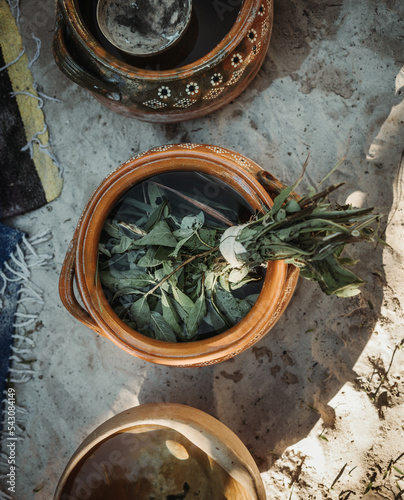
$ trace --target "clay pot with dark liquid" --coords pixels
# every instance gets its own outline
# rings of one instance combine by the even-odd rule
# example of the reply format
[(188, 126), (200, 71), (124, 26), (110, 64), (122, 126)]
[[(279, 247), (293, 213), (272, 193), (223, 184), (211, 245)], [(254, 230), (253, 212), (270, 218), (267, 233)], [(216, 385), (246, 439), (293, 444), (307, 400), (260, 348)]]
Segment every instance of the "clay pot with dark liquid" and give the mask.
[(104, 105), (116, 112), (150, 122), (174, 122), (197, 118), (215, 111), (238, 96), (249, 84), (256, 75), (263, 62), (270, 41), (273, 19), (273, 0), (225, 0), (219, 3), (212, 0), (193, 0), (193, 8), (190, 22), (180, 41), (162, 54), (149, 57), (135, 57), (117, 49), (104, 37), (96, 21), (96, 10), (97, 0), (58, 0), (54, 41), (54, 58), (61, 70), (73, 81), (87, 90)]
[(114, 416), (102, 424), (86, 438), (72, 456), (61, 477), (54, 496), (54, 500), (61, 500), (85, 498), (89, 500), (119, 500), (179, 499), (183, 498), (221, 500), (266, 500), (264, 487), (258, 468), (246, 447), (230, 429), (207, 413), (185, 405), (165, 403), (151, 403), (132, 408)]
[[(153, 363), (175, 366), (201, 366), (221, 362), (242, 352), (260, 340), (275, 325), (290, 301), (298, 279), (298, 269), (281, 261), (269, 262), (260, 287), (259, 295), (251, 309), (238, 323), (224, 331), (216, 332), (198, 340), (186, 342), (168, 342), (149, 337), (132, 328), (118, 317), (105, 295), (98, 272), (100, 236), (105, 222), (122, 198), (136, 185), (155, 176), (173, 174), (177, 176), (200, 173), (225, 185), (245, 201), (252, 211), (259, 210), (263, 205), (272, 206), (271, 190), (267, 191), (260, 181), (260, 175), (264, 171), (256, 163), (233, 151), (211, 145), (184, 144), (161, 146), (130, 159), (103, 181), (87, 204), (72, 239), (61, 271), (59, 289), (63, 304), (74, 317), (130, 354)], [(76, 297), (75, 283), (81, 299), (81, 305)], [(272, 185), (276, 186), (276, 181), (273, 177)]]

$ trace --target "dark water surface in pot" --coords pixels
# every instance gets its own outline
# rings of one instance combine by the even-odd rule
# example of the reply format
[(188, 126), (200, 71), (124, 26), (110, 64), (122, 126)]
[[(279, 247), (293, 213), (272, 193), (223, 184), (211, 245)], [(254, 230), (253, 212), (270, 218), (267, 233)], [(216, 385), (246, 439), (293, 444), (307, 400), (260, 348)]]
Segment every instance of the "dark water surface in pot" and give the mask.
[[(133, 199), (143, 203), (147, 197), (145, 191), (148, 183), (153, 182), (169, 188), (164, 194), (168, 201), (171, 208), (176, 216), (181, 217), (198, 214), (201, 209), (180, 196), (175, 191), (211, 207), (221, 213), (233, 224), (245, 223), (255, 211), (251, 206), (237, 191), (224, 182), (217, 178), (209, 175), (192, 171), (187, 172), (179, 171), (153, 176), (129, 189), (125, 195), (120, 199), (111, 212), (117, 220), (128, 207), (124, 206)], [(215, 218), (205, 212), (206, 224), (218, 225), (228, 227)]]
[(107, 40), (99, 28), (96, 18), (96, 9), (98, 0), (76, 0), (78, 7), (83, 19), (89, 30), (101, 45), (112, 55), (124, 62), (138, 68), (153, 70), (166, 70), (181, 67), (192, 63), (208, 53), (218, 45), (231, 29), (236, 20), (243, 0), (193, 0), (193, 6), (191, 20), (189, 26), (181, 39), (177, 44), (160, 55), (149, 57), (136, 57), (128, 54), (118, 49)]
[[(227, 497), (236, 500), (240, 497), (237, 493), (244, 497), (242, 486), (225, 472), (222, 467), (188, 439), (178, 432), (164, 427), (138, 432), (126, 432), (114, 434), (97, 445), (79, 461), (68, 478), (61, 494), (61, 500), (150, 500), (199, 499), (222, 500)], [(229, 492), (235, 492), (234, 495), (227, 496)]]
[[(115, 206), (107, 219), (122, 227), (122, 221), (142, 228), (147, 225), (152, 211), (150, 204), (154, 196), (153, 206), (159, 206), (166, 203), (178, 224), (185, 216), (196, 216), (202, 212), (204, 216), (204, 227), (216, 228), (221, 232), (229, 226), (245, 223), (254, 214), (254, 210), (242, 196), (227, 184), (212, 176), (195, 172), (181, 172), (164, 173), (150, 178), (130, 188)], [(237, 309), (235, 317), (222, 312), (221, 317), (224, 321), (220, 322), (216, 316), (216, 303), (209, 299), (207, 303), (209, 318), (200, 322), (196, 337), (191, 340), (199, 340), (211, 337), (223, 332), (241, 320), (254, 302), (262, 288), (265, 269), (260, 267), (248, 275), (255, 279), (231, 291), (231, 295), (240, 303), (232, 305)], [(122, 258), (120, 253), (107, 257), (102, 251), (99, 256), (99, 269), (105, 295), (114, 310), (123, 321), (137, 330), (145, 333), (142, 329), (131, 325), (131, 306), (140, 296), (140, 292), (132, 291), (129, 297), (120, 294), (117, 300), (115, 281), (110, 287), (105, 277), (106, 272), (116, 276), (134, 276), (132, 270), (136, 268), (135, 262), (147, 251), (142, 249), (143, 253)], [(116, 239), (111, 239), (111, 234), (104, 228), (101, 234), (100, 243), (111, 249), (116, 243)], [(217, 218), (217, 213), (209, 214), (209, 209), (213, 209), (227, 220), (228, 224)], [(141, 235), (137, 236), (125, 228), (128, 237), (140, 239)], [(186, 260), (187, 248), (182, 246), (181, 252)], [(150, 185), (156, 186), (154, 193), (150, 193)], [(201, 253), (209, 247), (205, 247), (195, 253)], [(179, 227), (172, 224), (173, 230)], [(192, 201), (203, 205), (194, 205)], [(149, 290), (155, 285), (149, 284)], [(167, 255), (174, 249), (167, 250)], [(184, 267), (184, 274), (189, 271)], [(108, 273), (107, 280), (112, 279)], [(187, 290), (185, 283), (183, 290)], [(171, 294), (172, 290), (166, 290)]]

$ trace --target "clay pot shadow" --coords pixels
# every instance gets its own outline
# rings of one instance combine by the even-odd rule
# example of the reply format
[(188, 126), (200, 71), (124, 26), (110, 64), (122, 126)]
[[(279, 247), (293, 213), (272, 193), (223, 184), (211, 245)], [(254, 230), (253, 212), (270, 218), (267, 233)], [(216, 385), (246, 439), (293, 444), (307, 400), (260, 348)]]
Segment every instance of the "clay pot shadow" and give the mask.
[[(201, 119), (208, 123), (213, 119), (224, 116), (231, 112), (231, 104), (238, 102), (246, 105), (250, 102), (257, 99), (257, 95), (265, 91), (276, 80), (288, 76), (294, 78), (294, 74), (298, 71), (302, 64), (312, 51), (311, 42), (317, 39), (332, 39), (338, 30), (336, 23), (341, 11), (341, 5), (330, 7), (320, 0), (316, 0), (309, 2), (302, 0), (289, 0), (285, 2), (281, 0), (274, 0), (274, 19), (268, 51), (258, 73), (245, 90), (229, 104)], [(176, 140), (186, 141), (188, 125), (186, 123), (163, 124), (159, 126), (166, 131), (168, 136), (174, 136)]]
[(312, 50), (311, 43), (318, 39), (332, 39), (338, 30), (336, 23), (341, 11), (341, 5), (330, 6), (319, 0), (309, 2), (301, 0), (290, 0), (286, 2), (279, 0), (274, 0), (274, 21), (271, 39), (268, 52), (260, 71), (259, 76), (253, 84), (256, 89), (261, 90), (268, 87), (275, 80), (287, 76), (292, 76), (300, 67)]

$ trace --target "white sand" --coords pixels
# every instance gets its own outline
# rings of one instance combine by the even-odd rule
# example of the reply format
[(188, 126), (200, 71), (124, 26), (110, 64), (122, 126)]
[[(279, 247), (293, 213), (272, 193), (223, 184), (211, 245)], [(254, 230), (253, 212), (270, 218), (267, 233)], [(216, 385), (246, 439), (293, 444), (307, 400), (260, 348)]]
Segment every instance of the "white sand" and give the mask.
[[(33, 235), (51, 227), (53, 235), (49, 248), (54, 254), (52, 269), (36, 271), (32, 279), (44, 290), (46, 304), (32, 338), (35, 342), (32, 380), (18, 387), (18, 403), (28, 410), (23, 440), (17, 445), (17, 494), (12, 497), (19, 500), (50, 499), (65, 464), (82, 439), (105, 419), (129, 407), (146, 402), (165, 401), (187, 404), (211, 413), (238, 434), (259, 464), (269, 499), (360, 499), (371, 481), (373, 486), (364, 499), (394, 499), (404, 484), (397, 469), (387, 466), (404, 452), (404, 348), (397, 350), (390, 366), (395, 346), (404, 338), (403, 289), (404, 243), (403, 239), (402, 156), (404, 145), (404, 67), (404, 6), (402, 0), (275, 1), (275, 24), (270, 50), (261, 71), (249, 88), (230, 105), (206, 118), (175, 125), (148, 124), (118, 116), (102, 107), (95, 99), (64, 76), (54, 64), (51, 47), (55, 8), (51, 0), (22, 2), (21, 30), (30, 56), (36, 51), (31, 32), (42, 39), (41, 55), (31, 70), (41, 90), (64, 103), (46, 102), (44, 110), (55, 152), (64, 167), (64, 188), (58, 200), (39, 210), (7, 221)], [(228, 147), (249, 157), (287, 183), (295, 181), (310, 150), (310, 163), (301, 189), (319, 182), (346, 153), (346, 159), (329, 182), (346, 182), (335, 198), (342, 204), (349, 197), (386, 215), (382, 225), (388, 246), (358, 245), (347, 254), (361, 260), (355, 270), (366, 282), (361, 295), (350, 300), (324, 296), (316, 285), (300, 280), (293, 300), (277, 326), (253, 348), (230, 361), (208, 368), (174, 369), (149, 364), (128, 355), (74, 320), (62, 306), (57, 293), (59, 271), (69, 242), (86, 201), (104, 177), (132, 155), (158, 145), (178, 142), (203, 142)], [(404, 456), (393, 465), (404, 472)], [(238, 372), (243, 376), (238, 381), (228, 377)], [(344, 466), (340, 479), (331, 486)]]

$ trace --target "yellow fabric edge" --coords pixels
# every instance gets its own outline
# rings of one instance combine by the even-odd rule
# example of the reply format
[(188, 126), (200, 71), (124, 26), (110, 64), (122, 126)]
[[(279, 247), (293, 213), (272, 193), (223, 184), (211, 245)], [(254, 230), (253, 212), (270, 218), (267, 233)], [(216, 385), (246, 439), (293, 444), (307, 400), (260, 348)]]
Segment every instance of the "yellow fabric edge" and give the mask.
[[(6, 65), (16, 59), (23, 49), (22, 39), (10, 8), (6, 0), (0, 0), (0, 43)], [(49, 202), (58, 197), (62, 189), (63, 181), (59, 174), (58, 167), (51, 158), (40, 150), (38, 143), (33, 143), (33, 161), (44, 190), (46, 200)], [(30, 96), (22, 95), (15, 96), (24, 126), (27, 143), (36, 133), (44, 131), (45, 125), (43, 112), (38, 106), (38, 100)], [(28, 66), (28, 59), (25, 53), (19, 60), (7, 68), (13, 90), (17, 92), (28, 92), (36, 96), (37, 94), (33, 87), (33, 78)], [(48, 132), (37, 135), (39, 141), (44, 145), (48, 144), (49, 139)]]

